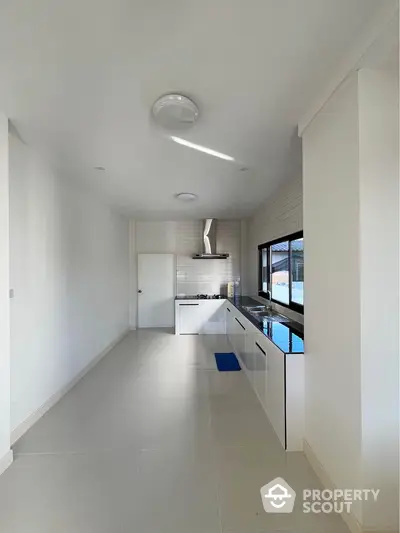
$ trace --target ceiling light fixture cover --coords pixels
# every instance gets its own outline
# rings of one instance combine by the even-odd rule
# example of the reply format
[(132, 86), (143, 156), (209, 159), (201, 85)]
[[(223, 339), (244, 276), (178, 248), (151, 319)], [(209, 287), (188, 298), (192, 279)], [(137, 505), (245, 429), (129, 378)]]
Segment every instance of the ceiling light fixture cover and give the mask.
[(197, 199), (197, 195), (193, 193), (183, 192), (181, 193), (177, 193), (175, 196), (176, 199), (187, 202), (193, 201)]
[(171, 136), (171, 140), (177, 143), (182, 145), (196, 150), (221, 159), (228, 161), (234, 161), (236, 160), (232, 157), (223, 153), (219, 152), (203, 146), (196, 144), (175, 136)]
[(197, 105), (191, 100), (189, 98), (179, 94), (168, 94), (159, 98), (153, 105), (152, 111), (153, 117), (156, 123), (163, 128), (169, 130), (182, 130), (192, 127), (198, 118), (199, 112)]

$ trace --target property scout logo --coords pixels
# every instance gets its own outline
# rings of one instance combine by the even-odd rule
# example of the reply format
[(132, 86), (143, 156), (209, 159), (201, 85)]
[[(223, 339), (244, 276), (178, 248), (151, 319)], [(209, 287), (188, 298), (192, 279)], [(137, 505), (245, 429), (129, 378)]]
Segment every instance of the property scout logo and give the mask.
[[(351, 506), (354, 501), (372, 500), (376, 502), (380, 491), (372, 489), (336, 489), (332, 490), (326, 489), (322, 490), (318, 489), (304, 489), (302, 493), (302, 509), (304, 513), (337, 513), (350, 512)], [(290, 513), (293, 511), (296, 498), (296, 492), (287, 483), (283, 478), (276, 478), (260, 489), (264, 510), (268, 513)]]

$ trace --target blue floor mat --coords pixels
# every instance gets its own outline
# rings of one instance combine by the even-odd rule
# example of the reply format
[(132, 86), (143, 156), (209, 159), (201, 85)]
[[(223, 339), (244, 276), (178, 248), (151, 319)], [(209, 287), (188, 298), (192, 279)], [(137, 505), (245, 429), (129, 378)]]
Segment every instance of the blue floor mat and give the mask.
[(215, 353), (215, 358), (218, 370), (221, 372), (240, 371), (241, 369), (240, 365), (234, 353)]

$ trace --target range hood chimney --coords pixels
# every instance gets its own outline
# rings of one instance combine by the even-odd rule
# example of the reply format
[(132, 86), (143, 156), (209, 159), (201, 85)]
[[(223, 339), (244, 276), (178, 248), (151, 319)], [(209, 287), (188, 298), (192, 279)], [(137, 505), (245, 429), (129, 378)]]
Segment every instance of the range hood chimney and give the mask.
[(217, 237), (217, 220), (213, 219), (205, 219), (203, 222), (202, 247), (202, 253), (193, 255), (193, 259), (225, 259), (229, 257), (229, 254), (225, 253), (217, 253), (216, 247)]

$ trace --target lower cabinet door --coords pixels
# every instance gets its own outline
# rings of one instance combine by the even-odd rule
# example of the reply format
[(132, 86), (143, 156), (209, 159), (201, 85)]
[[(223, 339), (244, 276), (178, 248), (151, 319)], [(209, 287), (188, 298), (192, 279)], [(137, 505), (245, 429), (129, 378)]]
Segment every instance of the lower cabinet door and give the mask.
[(265, 411), (267, 411), (267, 386), (268, 382), (267, 377), (267, 367), (268, 347), (264, 334), (258, 334), (253, 336), (253, 347), (252, 347), (254, 355), (254, 387), (257, 395)]
[(285, 419), (286, 415), (285, 410), (285, 359), (286, 355), (271, 342), (267, 340), (266, 373), (266, 409), (268, 417), (282, 445), (286, 448), (286, 440)]
[(244, 362), (246, 345), (245, 341), (246, 337), (246, 330), (243, 324), (243, 318), (234, 316), (234, 344), (235, 352), (242, 362), (245, 367), (245, 360)]
[(253, 335), (252, 331), (245, 326), (246, 330), (242, 332), (242, 339), (240, 356), (242, 369), (244, 370), (251, 383), (252, 387), (254, 388), (253, 378), (254, 368), (254, 354), (252, 348), (252, 341)]
[(179, 334), (199, 334), (203, 323), (203, 315), (200, 304), (196, 303), (188, 303), (184, 304), (179, 304)]
[(233, 347), (233, 311), (227, 305), (226, 312), (226, 332), (228, 340), (232, 347)]
[(229, 316), (229, 322), (230, 326), (229, 331), (229, 340), (234, 352), (238, 356), (240, 356), (241, 346), (241, 333), (242, 331), (236, 319), (236, 315), (233, 311)]
[(203, 325), (201, 333), (208, 334), (225, 334), (226, 331), (225, 326), (225, 317), (226, 311), (223, 300), (206, 300), (201, 302), (201, 306), (203, 313)]

